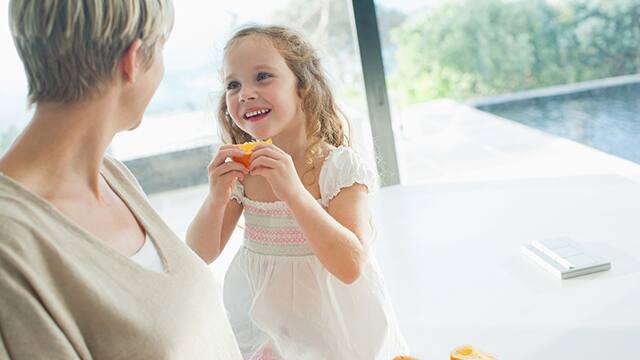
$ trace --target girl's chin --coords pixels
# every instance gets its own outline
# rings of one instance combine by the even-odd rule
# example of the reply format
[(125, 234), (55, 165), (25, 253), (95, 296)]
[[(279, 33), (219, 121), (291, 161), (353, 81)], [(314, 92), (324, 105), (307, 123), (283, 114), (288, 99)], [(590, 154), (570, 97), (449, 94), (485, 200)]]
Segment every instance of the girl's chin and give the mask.
[(262, 141), (269, 139), (273, 138), (272, 137), (268, 135), (257, 135), (252, 137), (257, 140)]
[(271, 132), (265, 131), (254, 131), (250, 132), (247, 132), (255, 139), (260, 140), (264, 140), (270, 138), (271, 138), (275, 135)]

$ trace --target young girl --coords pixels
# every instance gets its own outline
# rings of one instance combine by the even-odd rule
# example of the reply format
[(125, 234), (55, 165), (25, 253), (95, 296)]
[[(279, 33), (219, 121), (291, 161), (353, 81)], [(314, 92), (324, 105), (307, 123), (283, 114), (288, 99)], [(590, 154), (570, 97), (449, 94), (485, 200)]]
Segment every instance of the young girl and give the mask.
[[(407, 352), (407, 347), (399, 331), (378, 267), (367, 249), (373, 233), (367, 202), (367, 194), (377, 178), (348, 145), (340, 116), (315, 52), (300, 35), (288, 29), (279, 27), (252, 27), (236, 32), (225, 48), (223, 70), (225, 93), (219, 103), (219, 117), (225, 143), (209, 166), (210, 192), (187, 232), (188, 244), (208, 263), (212, 262), (224, 248), (242, 212), (245, 217), (244, 243), (229, 268), (224, 283), (224, 298), (230, 320), (245, 359), (389, 359)], [(269, 137), (274, 143), (255, 146), (248, 167), (229, 159), (243, 154), (233, 145)]]

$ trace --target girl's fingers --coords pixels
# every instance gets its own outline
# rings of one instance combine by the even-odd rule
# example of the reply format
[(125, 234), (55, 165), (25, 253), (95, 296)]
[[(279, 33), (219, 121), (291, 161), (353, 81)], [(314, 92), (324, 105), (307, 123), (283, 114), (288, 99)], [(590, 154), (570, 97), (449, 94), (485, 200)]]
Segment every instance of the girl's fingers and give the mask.
[(264, 144), (260, 144), (256, 145), (253, 149), (255, 151), (266, 148), (278, 150), (282, 150), (275, 145), (266, 143)]
[(248, 174), (248, 169), (242, 164), (234, 161), (230, 161), (222, 164), (214, 168), (210, 168), (209, 173), (212, 176), (220, 176), (230, 172), (236, 172), (240, 173), (244, 175)]
[(257, 176), (259, 176), (268, 177), (268, 176), (273, 169), (271, 169), (263, 167), (259, 167), (251, 171), (251, 174)]
[(286, 155), (283, 151), (276, 147), (270, 144), (260, 145), (255, 147), (252, 154), (252, 159), (256, 158), (260, 156), (267, 156), (271, 157), (275, 159), (281, 159), (285, 155)]
[(257, 158), (252, 160), (248, 169), (251, 173), (252, 171), (258, 168), (270, 168), (272, 169), (278, 167), (279, 163), (279, 161), (275, 159), (265, 156), (261, 156)]
[(220, 148), (220, 149), (212, 161), (210, 162), (209, 167), (211, 169), (219, 166), (225, 162), (227, 158), (232, 157), (240, 157), (244, 155), (243, 151), (231, 145), (227, 145)]
[(245, 175), (237, 172), (230, 172), (220, 176), (219, 179), (223, 181), (231, 182), (235, 179), (243, 180), (244, 176)]

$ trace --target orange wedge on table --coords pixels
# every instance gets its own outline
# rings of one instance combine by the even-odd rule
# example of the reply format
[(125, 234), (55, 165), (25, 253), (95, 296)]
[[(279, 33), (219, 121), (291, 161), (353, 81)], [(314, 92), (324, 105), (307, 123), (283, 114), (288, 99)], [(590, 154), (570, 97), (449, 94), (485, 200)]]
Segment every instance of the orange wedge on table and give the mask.
[(264, 141), (258, 141), (248, 142), (241, 144), (237, 144), (233, 145), (244, 151), (244, 155), (240, 157), (232, 157), (233, 160), (242, 163), (246, 167), (250, 166), (249, 165), (251, 155), (255, 146), (262, 144), (272, 144), (272, 139), (268, 139)]
[(497, 360), (495, 357), (487, 353), (481, 351), (477, 349), (470, 345), (464, 345), (459, 347), (458, 347), (453, 350), (450, 355), (450, 360)]

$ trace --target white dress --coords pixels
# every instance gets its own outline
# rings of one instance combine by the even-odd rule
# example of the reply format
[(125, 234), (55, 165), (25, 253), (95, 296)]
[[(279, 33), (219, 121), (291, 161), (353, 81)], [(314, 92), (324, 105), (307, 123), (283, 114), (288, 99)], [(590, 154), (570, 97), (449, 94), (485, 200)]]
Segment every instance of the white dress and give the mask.
[[(228, 269), (224, 283), (224, 303), (244, 359), (311, 359), (389, 360), (396, 356), (408, 353), (408, 348), (400, 332), (379, 269), (371, 252), (359, 278), (352, 284), (345, 284), (328, 272), (313, 253), (302, 232), (284, 202), (258, 202), (245, 197), (242, 186), (238, 183), (231, 197), (243, 204), (245, 220), (244, 242)], [(351, 148), (340, 147), (333, 150), (326, 158), (319, 175), (321, 197), (318, 201), (325, 208), (341, 189), (359, 183), (371, 188), (376, 178), (374, 173), (364, 164)]]

